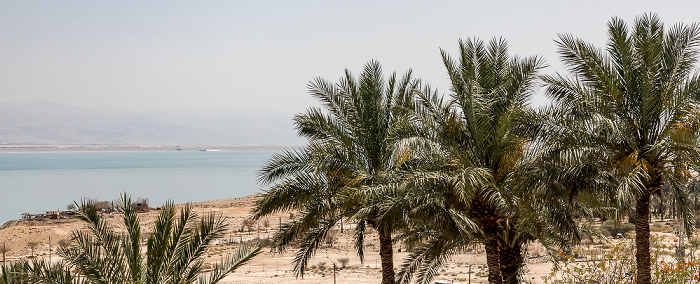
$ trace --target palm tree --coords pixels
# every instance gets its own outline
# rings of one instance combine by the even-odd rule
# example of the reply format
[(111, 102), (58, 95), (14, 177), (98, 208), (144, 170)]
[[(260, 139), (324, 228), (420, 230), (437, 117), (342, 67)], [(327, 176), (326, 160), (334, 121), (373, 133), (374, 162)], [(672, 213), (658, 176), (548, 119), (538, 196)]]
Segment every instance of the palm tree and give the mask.
[(596, 48), (591, 44), (566, 34), (560, 36), (558, 42), (560, 56), (572, 74), (569, 78), (558, 75), (543, 78), (548, 85), (546, 92), (561, 111), (562, 118), (573, 122), (571, 131), (577, 138), (574, 144), (585, 150), (577, 153), (595, 151), (610, 175), (615, 177), (616, 198), (622, 209), (634, 209), (636, 216), (636, 239), (637, 283), (651, 283), (649, 236), (649, 204), (651, 195), (659, 193), (664, 186), (671, 189), (681, 209), (681, 214), (689, 228), (691, 220), (683, 184), (690, 176), (690, 168), (696, 166), (700, 153), (698, 137), (700, 126), (700, 109), (697, 100), (700, 89), (699, 73), (692, 73), (697, 60), (700, 29), (696, 24), (688, 25), (678, 24), (666, 30), (657, 15), (647, 14), (637, 18), (630, 29), (622, 19), (614, 18), (608, 22), (608, 43), (604, 51)]
[(60, 248), (58, 252), (74, 270), (77, 275), (88, 283), (195, 283), (217, 283), (228, 274), (249, 261), (261, 251), (261, 247), (247, 245), (242, 247), (224, 261), (215, 265), (210, 273), (202, 273), (204, 262), (204, 254), (209, 246), (217, 239), (223, 237), (226, 229), (225, 218), (219, 215), (210, 214), (199, 219), (188, 205), (180, 210), (180, 214), (176, 217), (176, 209), (171, 202), (163, 206), (144, 248), (141, 247), (141, 229), (136, 207), (132, 206), (131, 198), (123, 195), (119, 204), (126, 231), (119, 234), (101, 215), (93, 202), (83, 201), (79, 206), (76, 202), (76, 218), (86, 223), (86, 229), (73, 232), (71, 238), (72, 242), (69, 246)]
[[(523, 264), (522, 247), (533, 239), (533, 235), (521, 231), (530, 224), (521, 222), (519, 208), (522, 196), (516, 194), (519, 189), (516, 171), (525, 155), (527, 140), (512, 131), (517, 126), (517, 118), (527, 113), (526, 104), (534, 91), (538, 70), (544, 66), (540, 57), (510, 58), (505, 40), (492, 39), (486, 46), (480, 39), (460, 41), (457, 60), (452, 59), (446, 52), (442, 51), (443, 60), (452, 84), (451, 100), (445, 101), (433, 93), (423, 92), (414, 121), (419, 121), (416, 131), (410, 124), (405, 131), (409, 139), (405, 147), (414, 151), (416, 159), (425, 162), (415, 162), (417, 169), (404, 185), (403, 200), (397, 202), (412, 210), (414, 230), (405, 234), (407, 242), (422, 244), (405, 262), (401, 274), (401, 283), (409, 283), (414, 275), (419, 283), (428, 283), (447, 257), (458, 248), (463, 248), (476, 239), (484, 241), (489, 271), (488, 283), (517, 283), (517, 275)], [(421, 220), (421, 216), (430, 216), (430, 220)]]
[(21, 260), (9, 264), (5, 263), (0, 267), (0, 284), (25, 284), (36, 283), (59, 284), (79, 284), (84, 283), (83, 279), (76, 277), (71, 273), (70, 268), (62, 261), (51, 263), (45, 260), (34, 259), (31, 261)]
[(298, 210), (299, 214), (276, 233), (275, 240), (278, 248), (283, 249), (300, 240), (300, 248), (295, 257), (295, 269), (302, 278), (306, 265), (324, 239), (329, 230), (344, 217), (357, 221), (355, 232), (355, 245), (359, 256), (363, 258), (364, 236), (368, 225), (376, 230), (379, 238), (382, 269), (382, 284), (394, 283), (393, 250), (392, 234), (396, 231), (395, 224), (401, 221), (400, 217), (383, 214), (379, 204), (388, 196), (395, 194), (394, 183), (395, 158), (391, 136), (392, 123), (400, 119), (396, 112), (402, 105), (410, 103), (411, 93), (419, 83), (411, 77), (411, 70), (399, 81), (395, 73), (385, 82), (379, 62), (370, 61), (357, 79), (346, 69), (345, 77), (335, 84), (319, 78), (309, 84), (310, 94), (322, 102), (323, 108), (309, 108), (306, 113), (297, 115), (294, 120), (298, 133), (309, 140), (308, 145), (302, 149), (274, 155), (261, 172), (261, 183), (273, 185), (256, 204), (253, 216), (260, 218), (279, 211)]

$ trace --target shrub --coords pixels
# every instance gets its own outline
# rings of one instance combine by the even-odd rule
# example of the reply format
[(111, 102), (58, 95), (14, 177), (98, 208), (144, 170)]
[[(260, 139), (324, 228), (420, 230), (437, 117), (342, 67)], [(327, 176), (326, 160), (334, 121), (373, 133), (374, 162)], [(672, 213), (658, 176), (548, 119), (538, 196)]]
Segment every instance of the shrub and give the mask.
[(326, 245), (327, 245), (330, 247), (332, 247), (336, 240), (336, 238), (335, 233), (331, 231), (326, 236), (325, 240), (324, 240)]
[(255, 221), (254, 221), (251, 219), (244, 219), (242, 223), (242, 227), (247, 229), (248, 233), (249, 232), (253, 231), (255, 225)]
[[(600, 247), (593, 247), (589, 246), (579, 247), (571, 254), (562, 254), (563, 261), (555, 265), (551, 274), (543, 277), (544, 283), (570, 283), (631, 284), (635, 283), (636, 265), (633, 252), (634, 239), (628, 239), (614, 245), (604, 245)], [(696, 283), (700, 277), (700, 266), (697, 259), (692, 257), (679, 259), (675, 261), (662, 256), (669, 254), (670, 248), (663, 244), (658, 237), (652, 236), (650, 240), (652, 248), (652, 283), (668, 284), (673, 283)], [(574, 259), (574, 255), (586, 255), (588, 259)]]
[(346, 268), (347, 264), (349, 263), (349, 259), (347, 258), (341, 258), (337, 261), (339, 261), (341, 265), (341, 268)]
[[(75, 268), (73, 274), (80, 279), (125, 279), (114, 282), (125, 282), (132, 279), (146, 279), (155, 273), (164, 279), (176, 279), (178, 283), (189, 283), (183, 276), (186, 272), (192, 279), (199, 278), (199, 283), (217, 283), (217, 276), (222, 278), (249, 261), (261, 252), (261, 247), (254, 245), (240, 246), (233, 255), (209, 267), (211, 277), (204, 275), (204, 256), (209, 255), (216, 255), (218, 250), (214, 248), (214, 242), (221, 237), (226, 230), (227, 219), (223, 216), (211, 213), (199, 218), (194, 213), (189, 205), (179, 209), (179, 215), (175, 206), (170, 202), (166, 202), (150, 230), (142, 230), (136, 205), (125, 193), (120, 201), (120, 210), (123, 215), (125, 232), (121, 232), (114, 225), (102, 219), (102, 215), (95, 204), (85, 200), (76, 205), (75, 217), (85, 223), (84, 229), (73, 231), (71, 243), (68, 247), (59, 248), (58, 253), (64, 260), (64, 265)], [(48, 283), (67, 283), (62, 279), (53, 279), (56, 275), (49, 271)], [(142, 236), (147, 236), (147, 245), (138, 243)], [(125, 265), (114, 265), (115, 261), (123, 261)], [(141, 231), (153, 233), (146, 234)]]
[(34, 250), (41, 244), (38, 242), (32, 241), (27, 243), (27, 247), (31, 250), (31, 254), (33, 258), (34, 256)]
[(635, 230), (635, 225), (630, 223), (623, 223), (618, 225), (612, 220), (608, 220), (603, 223), (599, 228), (600, 232), (604, 235), (608, 236), (615, 237), (619, 234), (626, 235), (631, 231)]
[(62, 239), (57, 242), (58, 246), (64, 248), (68, 246), (69, 244), (70, 246), (70, 240), (66, 239)]

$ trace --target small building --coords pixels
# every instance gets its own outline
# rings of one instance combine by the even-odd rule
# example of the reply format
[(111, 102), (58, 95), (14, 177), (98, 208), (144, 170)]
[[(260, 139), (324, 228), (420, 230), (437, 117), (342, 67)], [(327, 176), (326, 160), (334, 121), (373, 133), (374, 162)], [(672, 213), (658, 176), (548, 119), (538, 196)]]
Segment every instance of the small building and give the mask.
[(32, 214), (26, 212), (22, 214), (22, 220), (31, 220), (32, 218)]
[(51, 219), (58, 219), (60, 215), (60, 210), (46, 210), (45, 217)]

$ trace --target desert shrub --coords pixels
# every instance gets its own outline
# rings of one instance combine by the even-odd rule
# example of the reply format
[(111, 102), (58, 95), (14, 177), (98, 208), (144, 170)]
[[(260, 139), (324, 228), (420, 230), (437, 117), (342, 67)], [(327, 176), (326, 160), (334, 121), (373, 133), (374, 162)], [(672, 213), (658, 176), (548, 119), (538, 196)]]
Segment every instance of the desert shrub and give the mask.
[(268, 231), (269, 226), (270, 228), (270, 219), (268, 218), (263, 220), (263, 225), (265, 229), (266, 234)]
[(58, 246), (64, 248), (68, 246), (69, 244), (70, 246), (70, 240), (68, 239), (62, 239), (57, 242)]
[(349, 259), (347, 258), (341, 258), (337, 260), (340, 262), (342, 268), (346, 268), (347, 264), (349, 263)]
[(38, 242), (32, 241), (27, 243), (27, 247), (31, 250), (32, 258), (34, 257), (34, 250), (41, 244)]
[(600, 232), (604, 235), (608, 236), (615, 237), (620, 234), (627, 236), (628, 232), (632, 231), (636, 228), (634, 224), (624, 222), (618, 225), (612, 220), (608, 220), (603, 223), (599, 228)]
[[(626, 239), (619, 243), (611, 245), (605, 245), (601, 247), (583, 246), (577, 248), (570, 254), (561, 253), (563, 261), (556, 263), (550, 275), (542, 277), (545, 284), (583, 283), (618, 284), (635, 284), (636, 270), (636, 264), (633, 252), (634, 239)], [(682, 258), (675, 260), (662, 256), (669, 254), (672, 249), (663, 244), (658, 237), (652, 236), (650, 240), (652, 248), (652, 283), (668, 284), (673, 283), (696, 283), (700, 277), (700, 266), (694, 257)], [(575, 259), (574, 255), (584, 256), (584, 259)]]
[(670, 228), (662, 224), (658, 223), (654, 223), (650, 228), (651, 233), (652, 232), (656, 232), (671, 233), (673, 232)]
[(332, 247), (336, 240), (336, 238), (335, 233), (331, 231), (326, 236), (324, 241), (326, 242), (324, 243), (330, 247)]
[(251, 219), (244, 219), (242, 223), (242, 227), (246, 228), (248, 232), (252, 231), (254, 229), (255, 223), (256, 222)]

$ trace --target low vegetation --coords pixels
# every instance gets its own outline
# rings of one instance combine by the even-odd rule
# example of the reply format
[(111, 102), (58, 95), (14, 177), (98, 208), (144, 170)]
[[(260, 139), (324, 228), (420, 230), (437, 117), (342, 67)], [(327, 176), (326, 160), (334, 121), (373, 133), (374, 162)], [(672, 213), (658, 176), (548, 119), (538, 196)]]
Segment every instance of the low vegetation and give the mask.
[(162, 207), (150, 234), (143, 240), (137, 210), (129, 197), (123, 196), (119, 203), (119, 210), (123, 217), (125, 232), (119, 232), (103, 218), (100, 208), (90, 200), (74, 206), (75, 217), (85, 223), (85, 229), (73, 232), (69, 243), (58, 248), (58, 254), (65, 260), (52, 264), (40, 260), (14, 262), (8, 265), (3, 264), (0, 284), (21, 283), (163, 283), (218, 283), (228, 274), (245, 264), (261, 252), (261, 247), (256, 244), (242, 245), (236, 252), (214, 265), (208, 265), (208, 272), (204, 273), (204, 258), (205, 254), (214, 241), (223, 237), (227, 226), (225, 217), (212, 213), (199, 218), (188, 204), (176, 213), (176, 209), (171, 202)]
[[(552, 275), (543, 277), (544, 283), (589, 283), (612, 284), (620, 283), (627, 284), (635, 283), (636, 264), (633, 258), (634, 244), (634, 239), (628, 239), (621, 242), (579, 246), (570, 254), (562, 253), (561, 260), (553, 270)], [(698, 283), (700, 276), (700, 260), (697, 256), (699, 251), (697, 246), (686, 245), (671, 247), (664, 244), (664, 237), (651, 237), (652, 282), (661, 284), (672, 283)], [(690, 243), (697, 242), (694, 238)]]

